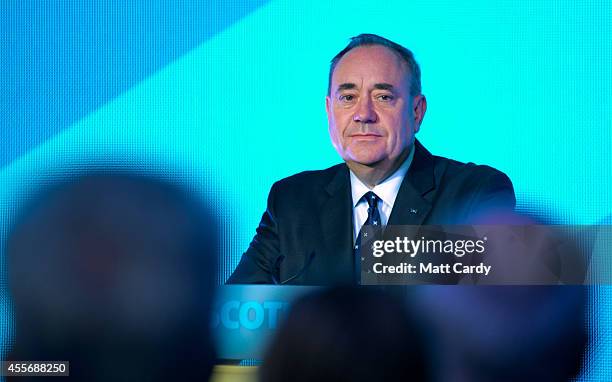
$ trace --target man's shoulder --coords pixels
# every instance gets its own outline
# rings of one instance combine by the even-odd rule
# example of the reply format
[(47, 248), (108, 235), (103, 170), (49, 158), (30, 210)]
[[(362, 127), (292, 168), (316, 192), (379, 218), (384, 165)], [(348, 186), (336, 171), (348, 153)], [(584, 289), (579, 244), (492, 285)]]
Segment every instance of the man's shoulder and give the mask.
[(273, 189), (280, 189), (284, 191), (293, 190), (305, 192), (310, 192), (314, 189), (320, 189), (330, 184), (337, 176), (342, 175), (345, 171), (348, 176), (348, 168), (344, 162), (325, 169), (305, 171), (298, 173), (282, 179), (274, 183)]
[(501, 171), (488, 165), (481, 165), (470, 162), (463, 162), (439, 156), (432, 156), (434, 163), (434, 170), (436, 174), (436, 178), (448, 181), (458, 179), (468, 180), (469, 179), (477, 182), (492, 178), (506, 181), (511, 183), (507, 175)]
[(480, 217), (500, 211), (510, 211), (514, 209), (516, 202), (513, 185), (510, 179), (505, 173), (487, 165), (478, 165), (472, 162), (464, 163), (443, 157), (433, 156), (436, 184), (436, 192), (435, 203), (439, 210), (437, 220), (456, 223), (460, 222), (464, 223), (478, 220)]
[(272, 209), (275, 213), (277, 218), (287, 216), (283, 214), (289, 213), (290, 221), (305, 220), (305, 217), (314, 215), (325, 202), (329, 198), (330, 194), (343, 189), (350, 195), (348, 182), (348, 167), (344, 164), (339, 164), (323, 170), (305, 171), (282, 179), (274, 183), (270, 191), (268, 198), (268, 207)]
[(489, 180), (499, 181), (511, 187), (511, 182), (506, 174), (492, 167), (485, 165), (478, 165), (472, 162), (466, 163), (444, 157), (431, 154), (418, 140), (415, 141), (416, 149), (415, 157), (412, 165), (416, 169), (410, 169), (422, 179), (429, 176), (430, 171), (434, 173), (435, 183), (434, 187), (443, 187), (452, 183), (456, 185), (461, 183), (476, 184)]

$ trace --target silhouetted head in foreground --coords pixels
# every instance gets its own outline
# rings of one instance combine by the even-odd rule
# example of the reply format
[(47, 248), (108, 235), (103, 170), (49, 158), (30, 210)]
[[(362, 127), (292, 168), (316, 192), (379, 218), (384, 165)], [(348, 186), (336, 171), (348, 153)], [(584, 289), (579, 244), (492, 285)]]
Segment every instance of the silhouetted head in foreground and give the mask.
[(586, 289), (582, 286), (425, 286), (417, 289), (415, 307), (419, 314), (428, 320), (428, 330), (431, 334), (430, 341), (436, 355), (436, 380), (445, 381), (501, 382), (530, 381), (560, 382), (573, 380), (579, 373), (588, 337), (585, 327), (584, 308)]
[(10, 288), (14, 302), (16, 332), (14, 348), (10, 355), (11, 360), (61, 360), (70, 362), (70, 375), (77, 379), (93, 381), (143, 380), (207, 380), (215, 357), (208, 328), (215, 280), (217, 241), (217, 225), (212, 214), (176, 187), (162, 182), (131, 175), (89, 175), (46, 191), (26, 208), (9, 236), (7, 258)]
[(313, 293), (296, 301), (269, 348), (261, 369), (261, 382), (300, 381), (368, 382), (381, 381), (425, 381), (427, 372), (425, 362), (427, 357), (423, 339), (418, 326), (405, 308), (405, 303), (379, 290), (373, 289), (341, 287)]

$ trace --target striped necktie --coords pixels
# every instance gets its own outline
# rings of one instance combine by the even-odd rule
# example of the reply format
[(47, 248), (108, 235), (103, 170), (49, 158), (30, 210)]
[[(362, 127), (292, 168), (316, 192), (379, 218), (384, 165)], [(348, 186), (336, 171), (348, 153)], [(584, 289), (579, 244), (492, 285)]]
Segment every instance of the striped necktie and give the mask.
[(373, 238), (369, 238), (365, 236), (364, 227), (369, 226), (381, 226), (381, 220), (378, 208), (378, 202), (380, 199), (376, 194), (371, 191), (369, 191), (361, 198), (366, 200), (368, 204), (368, 215), (367, 219), (361, 228), (356, 240), (354, 251), (355, 278), (357, 284), (361, 284), (361, 274), (362, 262), (364, 258), (361, 254), (361, 248), (366, 245), (371, 245)]

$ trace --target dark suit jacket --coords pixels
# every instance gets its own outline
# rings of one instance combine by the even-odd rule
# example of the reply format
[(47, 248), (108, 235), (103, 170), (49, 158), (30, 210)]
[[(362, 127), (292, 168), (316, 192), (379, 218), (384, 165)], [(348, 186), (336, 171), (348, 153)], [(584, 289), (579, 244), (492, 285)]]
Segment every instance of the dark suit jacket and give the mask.
[[(236, 269), (227, 282), (240, 284), (261, 283), (279, 283), (316, 285), (354, 283), (353, 227), (352, 204), (349, 170), (345, 163), (324, 170), (303, 172), (276, 182), (270, 192), (266, 209), (255, 236)], [(413, 161), (400, 187), (388, 224), (393, 225), (450, 224), (466, 224), (485, 211), (492, 209), (512, 210), (516, 203), (512, 183), (506, 175), (488, 166), (478, 166), (472, 163), (463, 163), (432, 155), (416, 140), (416, 146)]]

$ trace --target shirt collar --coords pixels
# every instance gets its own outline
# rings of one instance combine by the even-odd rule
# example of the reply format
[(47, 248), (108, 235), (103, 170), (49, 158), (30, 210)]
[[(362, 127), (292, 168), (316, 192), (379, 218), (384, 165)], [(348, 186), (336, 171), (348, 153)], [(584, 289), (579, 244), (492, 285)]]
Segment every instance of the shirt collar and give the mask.
[(413, 144), (409, 155), (399, 168), (390, 176), (381, 183), (377, 185), (371, 190), (351, 171), (350, 172), (351, 189), (353, 205), (354, 208), (360, 201), (364, 194), (370, 191), (374, 192), (383, 202), (390, 206), (393, 206), (403, 180), (409, 168), (414, 156), (415, 149), (415, 145)]

